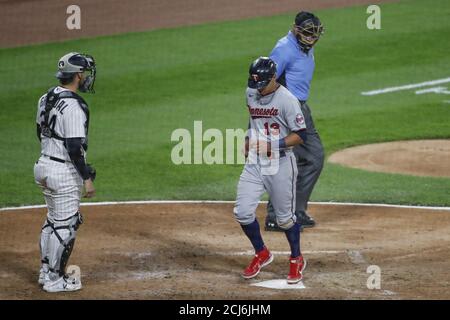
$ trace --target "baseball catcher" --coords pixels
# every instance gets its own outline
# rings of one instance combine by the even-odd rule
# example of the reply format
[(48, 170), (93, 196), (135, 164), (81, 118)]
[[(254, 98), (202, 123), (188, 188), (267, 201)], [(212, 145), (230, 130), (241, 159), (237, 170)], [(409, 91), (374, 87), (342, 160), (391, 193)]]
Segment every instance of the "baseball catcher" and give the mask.
[(38, 282), (46, 292), (76, 291), (82, 288), (81, 281), (66, 274), (66, 267), (74, 245), (77, 231), (83, 221), (79, 209), (82, 192), (84, 186), (84, 196), (89, 198), (95, 196), (95, 189), (93, 184), (96, 174), (95, 168), (86, 163), (86, 154), (88, 147), (89, 110), (87, 104), (83, 98), (77, 94), (78, 91), (93, 93), (96, 74), (96, 66), (93, 56), (72, 52), (65, 55), (58, 61), (58, 71), (56, 76), (59, 80), (59, 85), (51, 88), (39, 100), (36, 120), (37, 126), (37, 136), (41, 145), (41, 154), (34, 167), (34, 174), (36, 183), (42, 190), (47, 206), (47, 218), (42, 227), (40, 240), (41, 266)]

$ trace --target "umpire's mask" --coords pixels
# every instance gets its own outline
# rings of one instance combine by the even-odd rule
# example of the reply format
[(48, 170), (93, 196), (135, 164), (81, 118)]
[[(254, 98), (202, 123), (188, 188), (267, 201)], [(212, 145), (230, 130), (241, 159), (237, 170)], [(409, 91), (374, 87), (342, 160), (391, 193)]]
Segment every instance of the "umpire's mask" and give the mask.
[(306, 54), (314, 45), (317, 42), (324, 31), (324, 27), (318, 17), (311, 13), (301, 11), (303, 12), (298, 13), (295, 19), (294, 28), (297, 32), (296, 37), (301, 48)]

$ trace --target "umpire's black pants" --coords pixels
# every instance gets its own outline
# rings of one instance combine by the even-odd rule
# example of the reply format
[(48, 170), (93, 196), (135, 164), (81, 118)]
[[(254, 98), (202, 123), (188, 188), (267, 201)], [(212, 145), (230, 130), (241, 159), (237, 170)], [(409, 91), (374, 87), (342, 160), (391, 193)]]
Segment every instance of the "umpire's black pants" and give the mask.
[[(297, 159), (298, 173), (296, 191), (296, 208), (295, 212), (298, 218), (301, 213), (306, 213), (309, 200), (314, 187), (321, 173), (324, 162), (324, 152), (322, 143), (319, 134), (315, 128), (310, 109), (308, 105), (305, 102), (301, 104), (301, 109), (305, 118), (307, 138), (305, 143), (294, 147), (294, 153)], [(268, 219), (273, 222), (276, 222), (276, 216), (269, 199), (269, 201), (267, 208), (268, 214)]]

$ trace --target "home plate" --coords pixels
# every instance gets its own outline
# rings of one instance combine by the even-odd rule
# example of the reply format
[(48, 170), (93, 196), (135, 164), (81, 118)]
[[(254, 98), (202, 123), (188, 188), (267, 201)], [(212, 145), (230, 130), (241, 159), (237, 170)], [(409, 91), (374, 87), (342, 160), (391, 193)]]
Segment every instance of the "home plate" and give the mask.
[(286, 280), (285, 279), (281, 279), (279, 280), (270, 280), (256, 283), (252, 283), (251, 286), (255, 286), (273, 289), (304, 289), (306, 288), (301, 280), (298, 284), (288, 284)]

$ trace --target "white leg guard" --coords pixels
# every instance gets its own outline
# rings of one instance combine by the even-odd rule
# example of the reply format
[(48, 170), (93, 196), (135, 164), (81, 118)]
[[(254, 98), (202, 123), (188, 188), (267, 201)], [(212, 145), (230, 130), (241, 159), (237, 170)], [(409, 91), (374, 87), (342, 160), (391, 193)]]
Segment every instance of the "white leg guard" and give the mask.
[(41, 261), (42, 267), (46, 267), (48, 270), (49, 258), (48, 256), (49, 254), (48, 250), (50, 237), (53, 230), (47, 220), (46, 220), (41, 230), (40, 240), (39, 247), (40, 245)]
[(49, 267), (51, 274), (51, 280), (54, 280), (65, 275), (66, 267), (75, 242), (76, 232), (82, 222), (81, 214), (78, 213), (64, 221), (56, 221), (50, 224), (52, 230), (48, 244), (48, 249)]
[(51, 227), (47, 220), (46, 220), (41, 230), (40, 241), (39, 243), (41, 260), (41, 266), (39, 274), (38, 283), (43, 286), (49, 279), (49, 245), (51, 233), (53, 232)]

